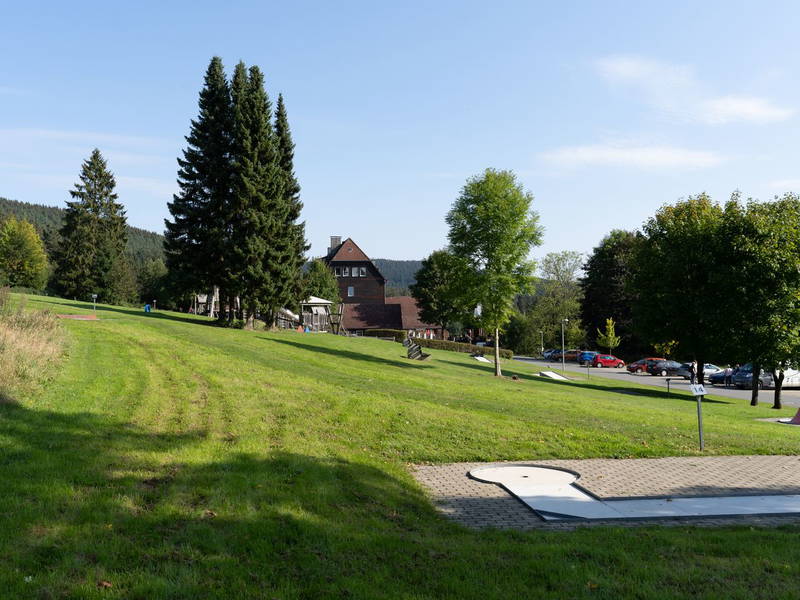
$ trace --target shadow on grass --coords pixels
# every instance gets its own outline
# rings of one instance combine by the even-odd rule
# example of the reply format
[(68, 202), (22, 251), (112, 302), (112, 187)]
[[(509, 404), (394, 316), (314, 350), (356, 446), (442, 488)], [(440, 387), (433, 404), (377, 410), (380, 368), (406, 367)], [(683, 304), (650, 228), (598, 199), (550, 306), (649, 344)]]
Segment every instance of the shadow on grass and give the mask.
[[(505, 377), (517, 376), (519, 379), (566, 387), (574, 390), (577, 385), (583, 388), (612, 393), (616, 393), (653, 398), (680, 400), (692, 402), (696, 401), (694, 397), (683, 394), (669, 393), (665, 390), (652, 387), (643, 388), (631, 387), (619, 387), (599, 385), (576, 379), (568, 381), (562, 381), (550, 379), (504, 366), (502, 372)], [(480, 371), (487, 374), (493, 374), (492, 365), (486, 364), (470, 364), (438, 358), (438, 360), (456, 366)], [(734, 404), (734, 402), (704, 398), (703, 403), (724, 404)]]
[[(198, 325), (213, 326), (217, 324), (215, 320), (201, 320), (194, 316), (189, 316), (183, 317), (179, 315), (156, 311), (154, 312), (146, 313), (141, 309), (120, 307), (102, 306), (98, 305), (96, 309), (96, 313), (107, 312), (115, 313), (144, 318), (167, 320)], [(88, 310), (92, 310), (93, 305), (73, 302), (61, 302), (57, 305)]]
[(340, 349), (328, 348), (289, 339), (267, 338), (262, 336), (261, 338), (269, 341), (287, 345), (304, 350), (328, 355), (338, 358), (344, 358), (398, 367), (414, 369), (424, 369), (432, 366), (429, 364), (404, 358), (400, 358), (393, 360), (384, 358), (370, 354)]
[[(224, 448), (211, 462), (181, 460), (183, 449), (206, 439), (204, 433), (156, 434), (91, 413), (64, 414), (5, 404), (0, 406), (0, 549), (3, 562), (0, 577), (4, 598), (93, 597), (99, 581), (112, 582), (114, 597), (153, 598), (374, 597), (369, 590), (380, 589), (382, 598), (406, 597), (411, 589), (432, 598), (444, 583), (436, 572), (452, 570), (459, 561), (458, 578), (470, 577), (464, 555), (457, 559), (445, 543), (437, 543), (436, 535), (460, 532), (440, 519), (421, 490), (371, 465), (341, 459), (275, 451), (258, 456), (236, 451), (235, 441), (217, 440)], [(480, 579), (491, 580), (488, 569)], [(376, 567), (385, 560), (392, 566)]]

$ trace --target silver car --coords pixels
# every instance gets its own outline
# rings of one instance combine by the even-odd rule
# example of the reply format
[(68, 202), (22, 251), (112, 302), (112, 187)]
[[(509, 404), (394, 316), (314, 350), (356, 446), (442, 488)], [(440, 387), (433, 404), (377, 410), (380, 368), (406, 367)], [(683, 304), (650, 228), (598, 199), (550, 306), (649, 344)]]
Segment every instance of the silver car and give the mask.
[[(704, 378), (708, 378), (709, 376), (722, 370), (721, 368), (715, 365), (710, 363), (706, 363), (703, 370), (704, 372)], [(682, 377), (687, 380), (691, 378), (689, 370), (690, 363), (683, 363), (679, 369), (676, 374)]]

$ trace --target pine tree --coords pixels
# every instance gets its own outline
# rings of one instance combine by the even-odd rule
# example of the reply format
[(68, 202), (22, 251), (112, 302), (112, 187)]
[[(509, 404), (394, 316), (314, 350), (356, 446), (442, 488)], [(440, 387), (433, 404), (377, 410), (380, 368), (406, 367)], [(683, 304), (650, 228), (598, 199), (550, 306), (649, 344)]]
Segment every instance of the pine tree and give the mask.
[(62, 243), (58, 256), (58, 264), (55, 278), (57, 286), (64, 295), (84, 299), (96, 292), (103, 301), (110, 302), (116, 300), (113, 296), (113, 272), (116, 260), (124, 260), (125, 234), (124, 210), (116, 201), (118, 197), (114, 192), (115, 180), (99, 150), (95, 149), (89, 158), (83, 163), (79, 181), (70, 193), (74, 200), (67, 203), (64, 224), (60, 232)]
[(279, 94), (276, 110), (275, 129), (278, 165), (282, 182), (282, 222), (280, 228), (280, 233), (285, 245), (283, 249), (281, 262), (274, 269), (273, 274), (281, 283), (276, 296), (281, 306), (295, 306), (303, 294), (303, 283), (302, 268), (305, 262), (305, 253), (309, 248), (305, 238), (305, 222), (298, 222), (303, 206), (300, 197), (300, 187), (294, 172), (294, 147), (283, 97)]
[(180, 190), (168, 206), (173, 221), (166, 220), (165, 249), (167, 263), (173, 279), (186, 292), (208, 291), (225, 280), (226, 258), (228, 254), (231, 177), (230, 165), (232, 125), (231, 95), (221, 59), (215, 56), (210, 62), (199, 97), (199, 114), (196, 120), (192, 120), (186, 148), (179, 160), (178, 182)]
[(123, 205), (117, 202), (118, 195), (111, 192), (115, 186), (115, 181), (99, 151), (95, 150), (90, 159), (98, 181), (102, 181), (108, 192), (97, 197), (97, 237), (95, 243), (95, 256), (94, 269), (98, 294), (104, 301), (114, 304), (123, 304), (133, 301), (135, 294), (135, 287), (131, 287), (132, 269), (125, 253), (127, 241), (127, 222)]

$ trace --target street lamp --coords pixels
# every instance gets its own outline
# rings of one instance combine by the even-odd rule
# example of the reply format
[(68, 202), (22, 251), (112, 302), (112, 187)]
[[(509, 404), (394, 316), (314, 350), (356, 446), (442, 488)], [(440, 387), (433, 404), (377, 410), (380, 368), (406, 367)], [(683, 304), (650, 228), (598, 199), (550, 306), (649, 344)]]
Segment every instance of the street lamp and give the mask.
[(540, 330), (541, 339), (540, 344), (540, 352), (542, 355), (542, 357), (544, 353), (543, 336), (543, 330)]
[(566, 371), (565, 370), (565, 337), (564, 339), (565, 331), (565, 324), (569, 322), (569, 318), (564, 318), (561, 322), (561, 327), (562, 349), (562, 356), (561, 354), (562, 362), (562, 372)]

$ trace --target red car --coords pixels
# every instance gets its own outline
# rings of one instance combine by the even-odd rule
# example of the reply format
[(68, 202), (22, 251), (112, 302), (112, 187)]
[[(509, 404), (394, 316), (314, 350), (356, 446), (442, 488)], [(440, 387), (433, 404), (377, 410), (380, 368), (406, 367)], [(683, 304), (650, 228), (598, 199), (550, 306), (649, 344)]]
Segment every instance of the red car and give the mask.
[(646, 372), (648, 367), (656, 363), (657, 362), (666, 360), (665, 358), (653, 357), (649, 357), (640, 359), (628, 365), (627, 370), (632, 373), (642, 373)]
[(625, 362), (617, 357), (610, 355), (597, 354), (592, 358), (591, 364), (593, 367), (600, 368), (604, 367), (621, 368), (625, 367)]

